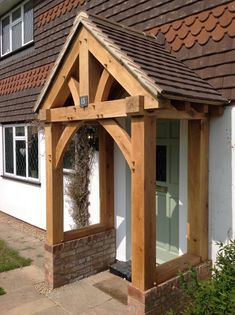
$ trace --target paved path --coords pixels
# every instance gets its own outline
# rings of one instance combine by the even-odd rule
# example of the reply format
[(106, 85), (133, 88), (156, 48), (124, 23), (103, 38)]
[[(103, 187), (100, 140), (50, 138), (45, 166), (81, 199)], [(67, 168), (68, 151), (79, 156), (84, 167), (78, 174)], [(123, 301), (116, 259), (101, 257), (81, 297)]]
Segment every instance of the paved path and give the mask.
[(48, 290), (44, 283), (43, 262), (43, 242), (11, 226), (5, 222), (0, 222), (0, 239), (4, 239), (11, 247), (16, 249), (25, 257), (30, 257), (33, 261), (32, 265), (27, 267), (6, 272), (0, 274), (0, 287), (4, 288), (7, 294), (0, 296), (0, 315), (55, 315), (71, 314), (96, 315), (123, 315), (127, 314), (126, 298), (127, 296), (127, 282), (124, 280), (113, 275), (106, 271), (82, 280), (51, 291)]

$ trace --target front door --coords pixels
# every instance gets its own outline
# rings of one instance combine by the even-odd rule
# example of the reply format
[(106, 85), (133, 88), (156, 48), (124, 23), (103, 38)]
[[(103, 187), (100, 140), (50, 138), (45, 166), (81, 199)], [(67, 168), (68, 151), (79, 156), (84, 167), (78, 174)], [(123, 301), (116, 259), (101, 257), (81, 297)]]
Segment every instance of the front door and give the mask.
[(156, 244), (157, 248), (157, 263), (161, 264), (162, 263), (170, 260), (178, 256), (179, 250), (179, 121), (169, 120), (159, 120), (157, 123), (157, 139), (156, 180), (156, 202), (157, 206), (156, 215), (157, 224), (156, 226), (157, 230), (156, 232), (157, 240)]

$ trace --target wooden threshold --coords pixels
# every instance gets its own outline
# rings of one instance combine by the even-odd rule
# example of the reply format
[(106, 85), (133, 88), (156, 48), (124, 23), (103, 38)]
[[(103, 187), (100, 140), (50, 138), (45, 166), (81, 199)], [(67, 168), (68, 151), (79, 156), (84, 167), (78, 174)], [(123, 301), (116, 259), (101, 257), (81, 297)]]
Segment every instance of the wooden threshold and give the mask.
[(68, 241), (84, 237), (98, 233), (103, 232), (107, 230), (107, 227), (103, 224), (99, 224), (101, 223), (97, 224), (96, 224), (82, 228), (75, 230), (68, 231), (64, 232), (64, 241)]
[(155, 281), (156, 285), (157, 285), (166, 281), (178, 275), (179, 272), (183, 272), (187, 270), (190, 267), (196, 266), (202, 262), (200, 256), (193, 255), (187, 253), (168, 262), (162, 264), (156, 267)]

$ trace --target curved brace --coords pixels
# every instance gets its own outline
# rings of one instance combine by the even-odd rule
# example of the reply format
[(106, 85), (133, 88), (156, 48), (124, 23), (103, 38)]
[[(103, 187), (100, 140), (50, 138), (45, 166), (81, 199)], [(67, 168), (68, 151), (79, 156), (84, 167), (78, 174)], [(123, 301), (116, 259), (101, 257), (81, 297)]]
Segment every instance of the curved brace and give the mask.
[(109, 93), (114, 80), (113, 78), (105, 68), (104, 69), (101, 75), (96, 92), (95, 98), (95, 102), (102, 101), (106, 101), (108, 98)]
[(68, 86), (72, 96), (75, 106), (78, 106), (80, 101), (79, 87), (79, 83), (75, 78), (71, 77), (68, 82)]
[(111, 136), (120, 149), (124, 156), (131, 170), (132, 167), (131, 156), (131, 139), (129, 135), (119, 124), (116, 120), (112, 119), (106, 119), (104, 120), (98, 120), (98, 121)]
[(57, 168), (61, 162), (63, 156), (67, 146), (69, 142), (78, 129), (82, 126), (83, 122), (79, 122), (81, 123), (71, 124), (70, 125), (65, 127), (56, 146), (56, 153), (55, 164), (55, 168)]

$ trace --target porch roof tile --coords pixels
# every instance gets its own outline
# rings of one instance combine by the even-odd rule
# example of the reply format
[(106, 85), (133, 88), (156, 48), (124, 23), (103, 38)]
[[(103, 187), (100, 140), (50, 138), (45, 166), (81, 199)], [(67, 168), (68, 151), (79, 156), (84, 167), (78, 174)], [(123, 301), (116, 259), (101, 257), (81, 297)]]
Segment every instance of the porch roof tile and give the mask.
[(124, 65), (155, 98), (162, 97), (168, 98), (208, 104), (226, 104), (228, 101), (206, 81), (201, 78), (192, 70), (181, 61), (174, 56), (161, 45), (155, 37), (146, 34), (124, 26), (85, 12), (80, 12), (76, 18), (72, 29), (63, 48), (45, 85), (34, 108), (36, 111), (44, 98), (48, 89), (52, 82), (57, 71), (65, 56), (67, 50), (79, 30), (83, 26), (121, 63)]

